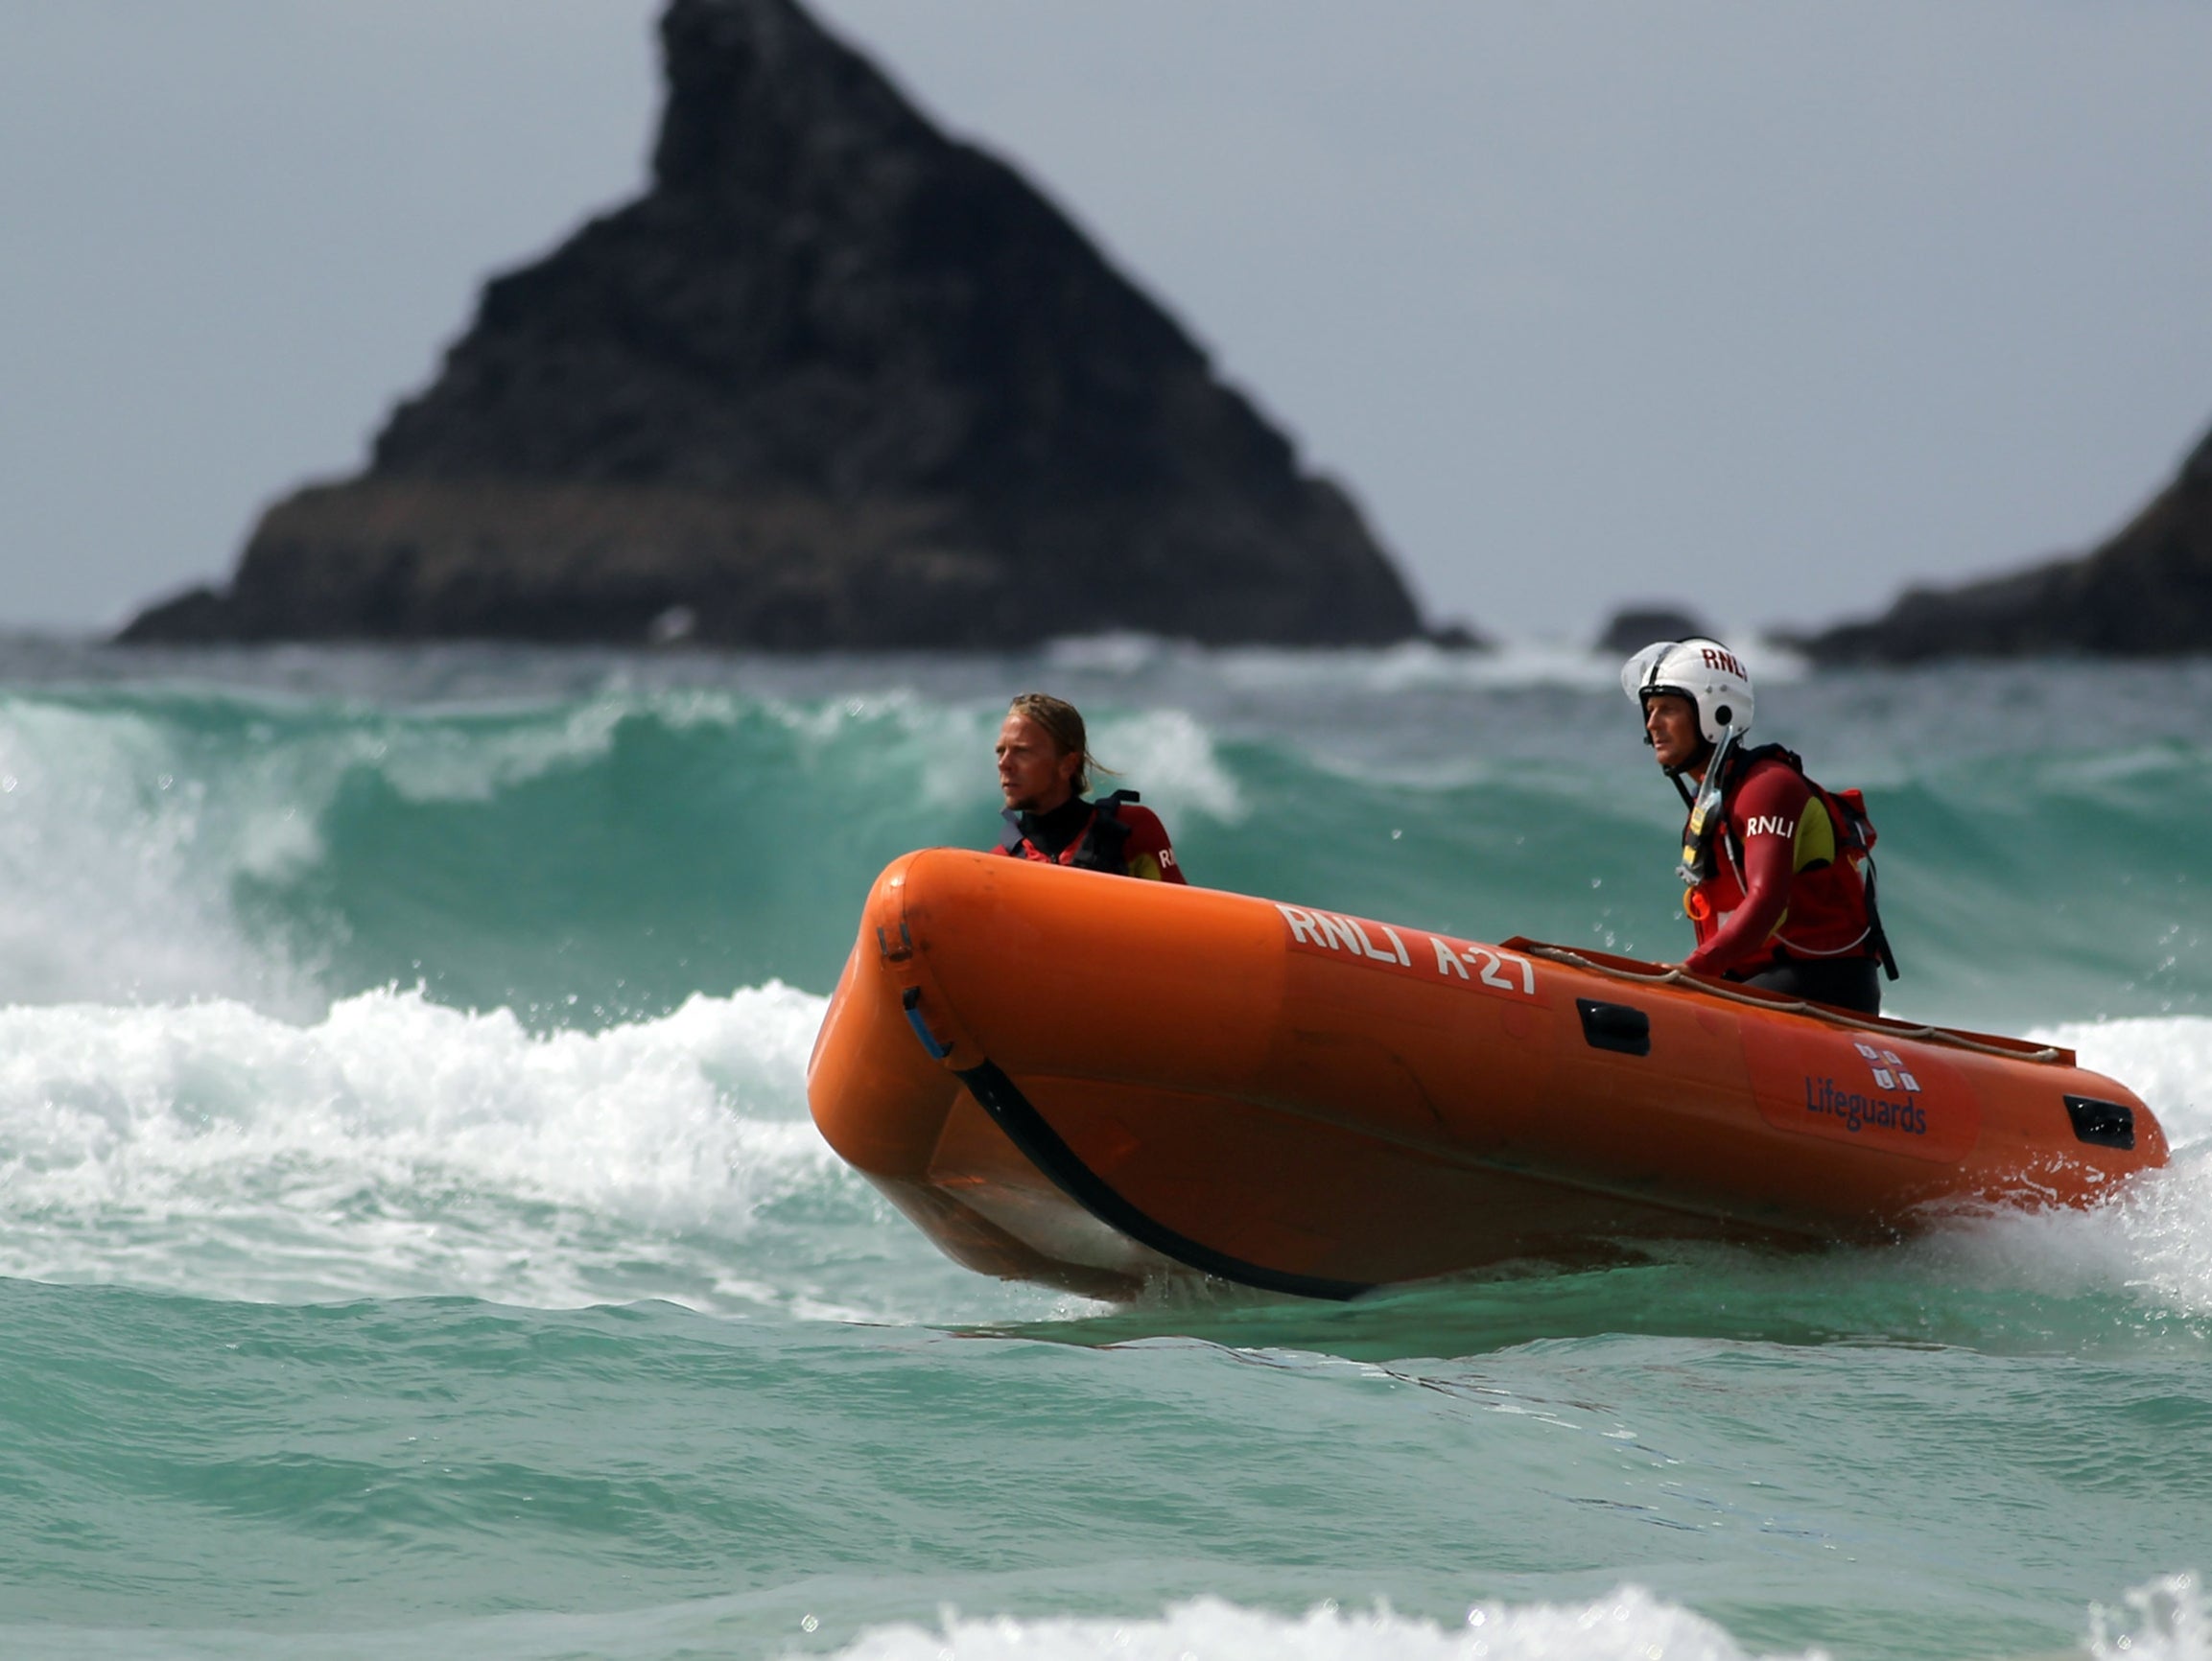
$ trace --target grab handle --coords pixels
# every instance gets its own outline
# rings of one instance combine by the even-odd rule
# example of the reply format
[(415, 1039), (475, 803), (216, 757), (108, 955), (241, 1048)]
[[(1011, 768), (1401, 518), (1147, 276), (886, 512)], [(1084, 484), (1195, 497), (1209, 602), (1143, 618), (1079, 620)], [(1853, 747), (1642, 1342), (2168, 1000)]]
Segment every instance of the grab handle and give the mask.
[(1578, 997), (1576, 1003), (1587, 1042), (1594, 1048), (1637, 1056), (1649, 1055), (1651, 1048), (1650, 1020), (1647, 1013), (1632, 1006)]

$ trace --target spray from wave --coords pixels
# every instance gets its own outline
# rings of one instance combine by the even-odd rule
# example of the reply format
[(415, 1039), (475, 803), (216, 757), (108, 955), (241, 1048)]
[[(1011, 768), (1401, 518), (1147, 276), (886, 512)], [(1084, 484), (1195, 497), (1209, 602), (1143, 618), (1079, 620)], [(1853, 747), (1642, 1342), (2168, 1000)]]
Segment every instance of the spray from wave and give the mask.
[(2116, 1293), (2150, 1314), (2199, 1320), (2212, 1316), (2212, 1098), (2204, 1085), (2212, 1076), (2212, 1019), (2199, 1018), (2140, 1018), (2043, 1029), (2031, 1036), (2075, 1050), (2083, 1064), (2130, 1083), (2153, 1110), (2170, 1140), (2169, 1166), (2137, 1174), (2121, 1192), (2089, 1210), (1999, 1211), (1947, 1228), (1912, 1250), (1920, 1267), (1952, 1282), (2011, 1285), (2052, 1297)]

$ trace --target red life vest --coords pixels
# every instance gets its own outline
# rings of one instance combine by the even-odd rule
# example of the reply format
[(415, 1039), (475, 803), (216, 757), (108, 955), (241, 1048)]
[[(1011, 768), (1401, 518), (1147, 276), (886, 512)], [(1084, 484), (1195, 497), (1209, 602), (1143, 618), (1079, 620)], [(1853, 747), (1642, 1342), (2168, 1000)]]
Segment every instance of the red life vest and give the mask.
[(1024, 834), (1019, 811), (1009, 808), (1001, 813), (1008, 827), (996, 852), (1028, 860), (1118, 875), (1128, 875), (1126, 847), (1134, 827), (1119, 812), (1124, 804), (1136, 804), (1140, 799), (1136, 791), (1118, 790), (1097, 800), (1083, 830), (1056, 854), (1042, 850)]
[(1897, 971), (1875, 908), (1871, 853), (1876, 834), (1858, 790), (1830, 792), (1805, 776), (1800, 757), (1779, 745), (1768, 745), (1728, 759), (1721, 811), (1707, 829), (1698, 863), (1705, 875), (1685, 895), (1683, 905), (1701, 947), (1714, 938), (1729, 916), (1747, 901), (1744, 852), (1735, 832), (1740, 795), (1765, 765), (1779, 765), (1794, 773), (1808, 792), (1807, 813), (1817, 807), (1828, 816), (1834, 856), (1792, 871), (1784, 912), (1758, 959), (1735, 962), (1729, 971), (1739, 976), (1788, 959), (1876, 957), (1894, 980)]

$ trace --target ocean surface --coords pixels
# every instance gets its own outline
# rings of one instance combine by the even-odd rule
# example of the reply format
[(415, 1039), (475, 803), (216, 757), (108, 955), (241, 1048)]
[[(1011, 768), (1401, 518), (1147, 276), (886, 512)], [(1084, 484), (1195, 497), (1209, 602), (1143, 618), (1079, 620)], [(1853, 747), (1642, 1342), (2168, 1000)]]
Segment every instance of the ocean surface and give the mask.
[(1605, 662), (1569, 650), (1212, 653), (1111, 638), (1011, 659), (783, 659), (472, 649), (157, 654), (18, 639), (0, 654), (0, 1657), (167, 1658), (935, 1657), (1724, 1661), (1746, 1656), (2212, 1658), (2212, 666), (2051, 665), (1811, 677), (1760, 656), (1759, 736), (1791, 742), (1826, 784), (1867, 788), (1902, 980), (1892, 1012), (2066, 1041), (2153, 1104), (2177, 1158), (2100, 1211), (1985, 1220), (1881, 1251), (1676, 1250), (1599, 1272), (1535, 1265), (1329, 1307), (1223, 1289), (1118, 1308), (975, 1276), (944, 1259), (823, 1147), (805, 1111), (803, 1064), (872, 875), (907, 848), (996, 836), (990, 740), (1011, 692), (1057, 690), (1091, 714), (1097, 752), (1166, 817), (1193, 880), (1486, 939), (1515, 934), (1679, 957), (1674, 804)]

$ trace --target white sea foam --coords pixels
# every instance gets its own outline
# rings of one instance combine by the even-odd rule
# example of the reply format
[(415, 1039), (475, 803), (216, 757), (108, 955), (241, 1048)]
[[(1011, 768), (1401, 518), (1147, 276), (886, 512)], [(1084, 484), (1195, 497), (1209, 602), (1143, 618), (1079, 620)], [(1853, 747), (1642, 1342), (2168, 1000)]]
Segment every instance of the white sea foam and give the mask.
[[(926, 720), (913, 703), (902, 707), (895, 712), (905, 727), (909, 749), (920, 760), (920, 798), (931, 808), (948, 809), (973, 805), (980, 794), (995, 794), (994, 744), (1005, 709), (996, 702), (958, 710), (930, 706)], [(867, 712), (848, 706), (849, 714), (858, 718)]]
[(1046, 664), (1053, 670), (1130, 677), (1152, 671), (1163, 660), (1170, 657), (1188, 660), (1204, 649), (1157, 636), (1130, 630), (1085, 636), (1059, 637), (1047, 643), (1044, 654)]
[[(562, 768), (588, 764), (607, 756), (622, 721), (641, 706), (633, 699), (605, 695), (555, 714), (540, 711), (489, 714), (450, 714), (435, 721), (384, 714), (295, 752), (299, 774), (294, 782), (320, 806), (341, 771), (365, 765), (382, 774), (401, 798), (413, 803), (491, 801), (499, 792)], [(671, 703), (682, 703), (683, 694), (670, 694)]]
[(46, 700), (0, 697), (0, 1001), (162, 999), (221, 994), (278, 1006), (299, 1004), (307, 978), (297, 966), (249, 941), (234, 917), (229, 885), (241, 875), (271, 874), (313, 850), (314, 832), (283, 799), (255, 791), (216, 792), (179, 763), (175, 738), (155, 722), (129, 712), (92, 712)]
[(805, 1113), (802, 1068), (824, 1000), (775, 984), (722, 998), (695, 996), (668, 1018), (600, 1032), (532, 1037), (508, 1013), (466, 1014), (391, 990), (341, 1000), (317, 1024), (294, 1025), (234, 1002), (123, 1008), (84, 1005), (0, 1009), (0, 1275), (53, 1280), (116, 1280), (223, 1297), (289, 1300), (450, 1292), (551, 1307), (654, 1296), (718, 1308), (788, 1298), (788, 1290), (762, 1284), (742, 1247), (765, 1206), (811, 1182), (849, 1181)]
[(1194, 685), (1212, 682), (1248, 691), (1324, 689), (1358, 694), (1387, 693), (1424, 688), (1505, 688), (1538, 686), (1609, 689), (1617, 684), (1619, 659), (1583, 644), (1557, 639), (1530, 637), (1500, 641), (1477, 651), (1416, 640), (1379, 646), (1204, 646), (1191, 642), (1135, 632), (1111, 632), (1094, 635), (1062, 637), (1047, 643), (1043, 659), (1051, 672), (1111, 680), (1159, 682), (1170, 674)]
[[(1329, 1601), (1299, 1616), (1281, 1616), (1207, 1596), (1172, 1606), (1159, 1617), (1129, 1620), (942, 1616), (934, 1628), (901, 1624), (872, 1629), (837, 1654), (845, 1661), (1188, 1661), (1201, 1656), (1212, 1661), (1745, 1661), (1753, 1654), (1719, 1624), (1632, 1584), (1591, 1602), (1577, 1603), (1477, 1603), (1454, 1626), (1395, 1614), (1387, 1606), (1349, 1611)], [(2094, 1605), (2086, 1614), (2085, 1650), (2096, 1661), (2212, 1661), (2212, 1623), (2198, 1577), (2179, 1573), (2132, 1589), (2114, 1606)], [(1827, 1651), (1812, 1647), (1786, 1654), (1824, 1658)]]
[[(1186, 712), (1165, 709), (1104, 718), (1091, 735), (1092, 749), (1123, 775), (1141, 784), (1141, 799), (1177, 821), (1195, 811), (1233, 825), (1245, 817), (1246, 807), (1236, 783), (1221, 761), (1207, 728)], [(1114, 787), (1114, 779), (1094, 781), (1098, 791)]]
[(1717, 1624), (1631, 1584), (1594, 1602), (1581, 1604), (1477, 1604), (1452, 1628), (1387, 1609), (1347, 1610), (1328, 1602), (1298, 1617), (1278, 1616), (1209, 1597), (1175, 1605), (1157, 1619), (972, 1619), (947, 1616), (935, 1629), (901, 1625), (872, 1630), (838, 1653), (848, 1661), (1190, 1661), (1198, 1655), (1222, 1661), (1741, 1661), (1752, 1654)]
[(2165, 1017), (2057, 1026), (2034, 1032), (2032, 1038), (2074, 1048), (2083, 1065), (2112, 1076), (2134, 1089), (2157, 1116), (2173, 1149), (2167, 1168), (2140, 1173), (2119, 1193), (2089, 1210), (1999, 1211), (1940, 1230), (1913, 1248), (1942, 1274), (2060, 1295), (2121, 1291), (2162, 1312), (2198, 1318), (2212, 1315), (2212, 1018)]
[(2091, 1610), (2089, 1649), (2096, 1661), (2208, 1661), (2212, 1656), (2212, 1610), (2207, 1609), (2200, 1579), (2189, 1573), (2165, 1577), (2128, 1592), (2118, 1607), (2095, 1606)]
[[(1208, 666), (1223, 684), (1250, 691), (1306, 689), (1319, 685), (1351, 691), (1386, 694), (1438, 688), (1491, 690), (1547, 687), (1588, 691), (1612, 691), (1618, 687), (1621, 657), (1579, 643), (1533, 637), (1503, 641), (1482, 651), (1445, 648), (1420, 641), (1386, 647), (1335, 649), (1225, 648), (1209, 655)], [(1801, 657), (1751, 635), (1736, 636), (1737, 649), (1753, 674), (1763, 685), (1797, 681), (1806, 672)]]

